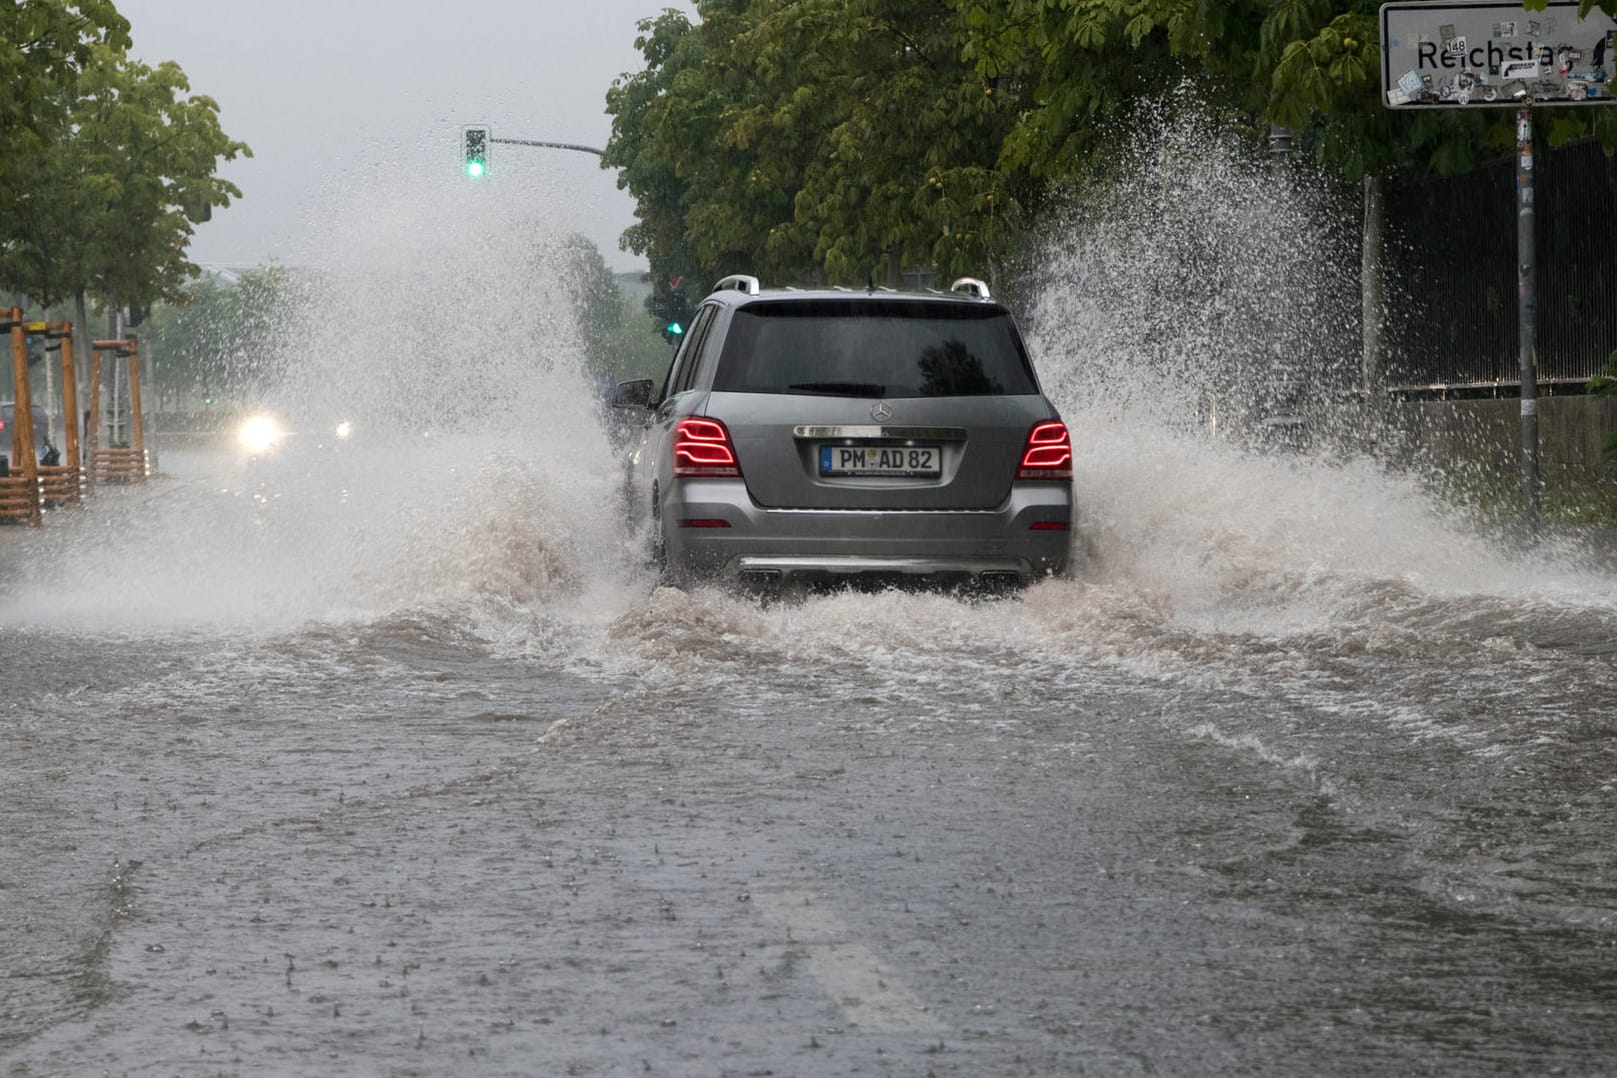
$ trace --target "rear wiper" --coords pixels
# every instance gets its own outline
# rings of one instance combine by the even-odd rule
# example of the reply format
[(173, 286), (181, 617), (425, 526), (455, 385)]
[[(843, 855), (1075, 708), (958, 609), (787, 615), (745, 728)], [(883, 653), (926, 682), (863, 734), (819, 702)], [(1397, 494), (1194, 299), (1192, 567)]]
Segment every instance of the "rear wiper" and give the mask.
[(837, 381), (792, 384), (787, 388), (814, 393), (821, 393), (863, 397), (882, 397), (886, 386), (879, 384)]

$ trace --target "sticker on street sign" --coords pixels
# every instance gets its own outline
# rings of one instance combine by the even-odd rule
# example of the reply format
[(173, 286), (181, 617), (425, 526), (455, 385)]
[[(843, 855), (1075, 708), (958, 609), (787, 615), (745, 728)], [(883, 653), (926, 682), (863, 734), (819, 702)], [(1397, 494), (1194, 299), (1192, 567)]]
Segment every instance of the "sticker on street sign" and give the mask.
[(1535, 60), (1528, 60), (1524, 61), (1511, 61), (1500, 65), (1500, 77), (1505, 80), (1518, 79), (1537, 79), (1542, 73), (1539, 63)]
[(1596, 7), (1580, 20), (1576, 0), (1549, 3), (1545, 11), (1528, 13), (1519, 2), (1438, 2), (1385, 3), (1381, 9), (1382, 85), (1384, 103), (1391, 108), (1610, 104), (1617, 89), (1617, 21)]

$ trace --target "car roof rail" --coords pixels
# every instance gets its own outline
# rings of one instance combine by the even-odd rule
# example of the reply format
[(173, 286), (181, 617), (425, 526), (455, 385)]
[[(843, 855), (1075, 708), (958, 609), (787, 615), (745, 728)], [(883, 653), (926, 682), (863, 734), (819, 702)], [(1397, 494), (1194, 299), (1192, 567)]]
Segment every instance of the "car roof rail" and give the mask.
[(760, 293), (760, 283), (757, 277), (739, 274), (723, 277), (714, 284), (713, 289), (715, 293), (726, 290), (735, 290), (754, 297)]
[(949, 289), (951, 293), (971, 294), (980, 299), (990, 299), (991, 295), (988, 285), (980, 279), (969, 277), (963, 277), (954, 281)]

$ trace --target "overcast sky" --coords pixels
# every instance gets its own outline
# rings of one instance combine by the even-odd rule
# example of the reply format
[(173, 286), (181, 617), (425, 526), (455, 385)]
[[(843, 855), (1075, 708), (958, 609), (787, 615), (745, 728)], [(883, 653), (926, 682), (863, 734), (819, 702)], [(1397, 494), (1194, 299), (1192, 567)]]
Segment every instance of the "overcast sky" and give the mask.
[[(322, 189), (380, 167), (425, 174), (458, 172), (461, 125), (487, 121), (496, 136), (561, 141), (603, 147), (611, 131), (603, 99), (614, 78), (642, 66), (633, 45), (637, 20), (669, 6), (691, 9), (687, 0), (437, 0), (117, 0), (117, 7), (132, 24), (133, 56), (151, 65), (169, 59), (181, 64), (195, 93), (215, 98), (225, 133), (249, 144), (255, 157), (226, 165), (222, 173), (242, 189), (245, 197), (198, 228), (191, 254), (196, 262), (251, 266), (274, 259), (291, 263), (311, 240), (311, 207)], [(643, 268), (643, 260), (618, 250), (618, 235), (633, 222), (631, 201), (591, 154), (495, 145), (491, 163), (513, 198), (538, 189), (553, 194), (615, 269)]]

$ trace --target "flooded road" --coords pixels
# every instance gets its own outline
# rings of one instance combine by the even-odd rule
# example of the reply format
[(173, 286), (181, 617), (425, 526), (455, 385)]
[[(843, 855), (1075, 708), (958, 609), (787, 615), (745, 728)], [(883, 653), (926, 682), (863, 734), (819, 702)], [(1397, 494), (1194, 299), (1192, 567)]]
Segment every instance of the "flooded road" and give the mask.
[[(1617, 580), (1565, 548), (1512, 556), (1417, 508), (1414, 492), (1373, 471), (1157, 443), (1113, 455), (1090, 438), (1083, 567), (1011, 600), (974, 603), (929, 594), (837, 594), (766, 606), (719, 592), (654, 589), (609, 512), (558, 518), (541, 469), (492, 451), (457, 494), (420, 501), (391, 483), (403, 451), (262, 478), (219, 454), (175, 454), (149, 489), (112, 492), (83, 514), (1, 534), (0, 795), (0, 1058), (7, 1074), (1429, 1074), (1607, 1073), (1617, 1050), (1614, 690)], [(1198, 489), (1202, 516), (1168, 511)]]
[(1075, 573), (998, 602), (906, 593), (833, 594), (765, 605), (718, 591), (656, 589), (619, 504), (621, 466), (597, 416), (558, 277), (488, 199), (367, 187), (330, 215), (306, 309), (282, 312), (292, 409), (345, 407), (358, 435), (338, 452), (295, 438), (283, 459), (252, 463), (223, 448), (165, 453), (162, 479), (0, 538), (0, 1074), (20, 1075), (1412, 1075), (1611, 1074), (1617, 1054), (1617, 572), (1569, 540), (1523, 549), (1441, 509), (1419, 478), (1348, 449), (1262, 454), (1207, 430), (1197, 386), (1267, 384), (1243, 365), (1276, 322), (1251, 297), (1277, 295), (1306, 317), (1285, 329), (1302, 358), (1342, 352), (1341, 281), (1321, 243), (1273, 244), (1270, 172), (1217, 168), (1221, 155), (1193, 147), (1093, 230), (1075, 229), (1027, 323), (1042, 382), (1073, 431), (1080, 546)]

